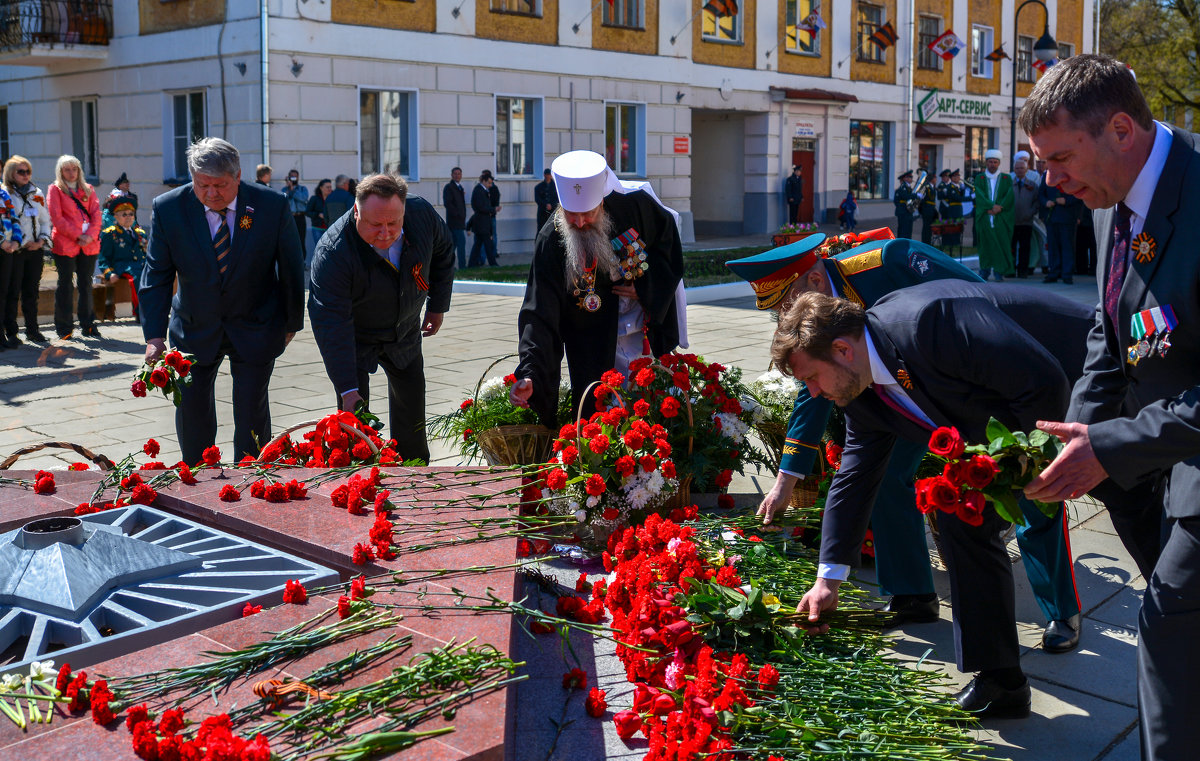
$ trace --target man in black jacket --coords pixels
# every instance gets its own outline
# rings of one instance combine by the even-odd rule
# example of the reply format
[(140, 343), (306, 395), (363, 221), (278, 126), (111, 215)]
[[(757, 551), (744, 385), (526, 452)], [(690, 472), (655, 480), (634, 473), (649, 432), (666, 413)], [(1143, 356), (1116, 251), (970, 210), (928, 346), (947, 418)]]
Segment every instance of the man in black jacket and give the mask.
[(496, 209), (491, 199), (491, 189), (494, 183), (493, 176), (489, 170), (485, 170), (481, 173), (479, 181), (473, 190), (471, 202), (473, 213), (467, 224), (475, 238), (468, 262), (469, 267), (482, 266), (485, 252), (490, 266), (497, 266), (496, 242), (494, 237)]
[(537, 206), (537, 218), (535, 234), (535, 238), (558, 205), (558, 196), (556, 187), (553, 181), (551, 169), (544, 169), (544, 180), (534, 187), (535, 202)]
[(800, 205), (803, 199), (803, 179), (800, 166), (793, 166), (793, 172), (785, 181), (785, 194), (788, 205), (788, 224), (799, 222), (799, 215)]
[(453, 167), (450, 181), (445, 185), (442, 192), (444, 205), (446, 212), (446, 222), (453, 238), (457, 259), (458, 268), (463, 269), (467, 267), (465, 230), (466, 224), (466, 213), (465, 192), (461, 184), (462, 174), (461, 168)]
[(391, 433), (403, 458), (430, 459), (425, 428), (425, 383), (420, 341), (437, 333), (450, 303), (454, 269), (453, 244), (449, 229), (426, 199), (408, 196), (405, 180), (389, 175), (371, 175), (358, 183), (353, 211), (332, 224), (315, 251), (311, 275), (309, 305), (310, 321), (328, 374), (337, 392), (341, 409), (353, 412), (359, 402), (369, 400), (369, 376), (381, 365), (387, 375)]
[[(810, 394), (825, 396), (846, 409), (846, 444), (826, 502), (817, 581), (798, 606), (815, 623), (821, 612), (836, 607), (838, 587), (857, 558), (877, 492), (897, 437), (924, 444), (935, 427), (956, 427), (968, 443), (987, 443), (986, 425), (992, 416), (1014, 431), (1033, 431), (1037, 421), (1059, 416), (1066, 410), (1072, 381), (1081, 376), (1092, 309), (1041, 290), (1013, 287), (1001, 289), (957, 280), (939, 280), (895, 291), (865, 310), (855, 304), (816, 293), (803, 294), (781, 317), (771, 352), (775, 365), (805, 382)], [(1000, 533), (1006, 523), (988, 506), (978, 526), (948, 514), (938, 523), (950, 573), (957, 665), (962, 672), (980, 672), (956, 698), (961, 707), (982, 717), (1020, 717), (1029, 714), (1032, 693), (1020, 666), (1012, 568)]]

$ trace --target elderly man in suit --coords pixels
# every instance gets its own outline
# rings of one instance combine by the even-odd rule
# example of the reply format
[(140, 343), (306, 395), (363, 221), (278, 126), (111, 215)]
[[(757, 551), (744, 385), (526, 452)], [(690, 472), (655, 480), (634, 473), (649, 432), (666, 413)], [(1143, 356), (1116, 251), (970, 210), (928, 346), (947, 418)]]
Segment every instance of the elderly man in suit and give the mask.
[[(941, 280), (894, 291), (867, 310), (852, 302), (815, 293), (803, 294), (781, 317), (771, 351), (774, 363), (804, 381), (811, 396), (822, 396), (845, 408), (847, 432), (841, 467), (834, 477), (825, 507), (818, 579), (798, 606), (820, 632), (819, 613), (837, 606), (837, 590), (855, 561), (877, 493), (898, 438), (924, 444), (937, 426), (955, 426), (968, 442), (985, 442), (988, 420), (994, 417), (1014, 430), (1032, 431), (1037, 421), (1066, 410), (1072, 380), (1082, 374), (1085, 338), (1091, 322), (1091, 310), (1076, 302), (1028, 288), (994, 288), (958, 280)], [(1032, 693), (1021, 669), (1014, 606), (1014, 580), (1008, 556), (1000, 535), (1005, 523), (990, 507), (977, 527), (949, 515), (939, 522), (950, 578), (958, 669), (979, 674), (955, 697), (960, 706), (982, 717), (1022, 717), (1029, 713)]]
[(382, 174), (365, 177), (357, 186), (353, 211), (332, 224), (316, 248), (311, 275), (309, 309), (313, 332), (342, 410), (355, 411), (359, 402), (368, 400), (369, 375), (382, 365), (387, 378), (391, 433), (403, 458), (430, 460), (425, 425), (425, 384), (421, 340), (437, 334), (450, 303), (455, 261), (452, 233), (426, 199), (408, 195), (407, 183), (399, 177)]
[(233, 382), (234, 456), (256, 455), (271, 436), (268, 386), (275, 360), (303, 325), (303, 251), (284, 195), (261, 186), (242, 182), (238, 150), (228, 142), (212, 137), (199, 140), (186, 151), (192, 182), (157, 197), (153, 202), (152, 232), (139, 290), (147, 362), (162, 356), (168, 335), (174, 348), (195, 355), (190, 386), (185, 387), (176, 415), (176, 427), (184, 462), (198, 463), (204, 449), (215, 444), (217, 420), (213, 388), (221, 362), (228, 356)]
[(1138, 510), (1108, 510), (1119, 535), (1143, 568), (1147, 583), (1139, 618), (1138, 687), (1142, 757), (1154, 761), (1195, 758), (1200, 738), (1200, 663), (1193, 657), (1200, 625), (1200, 345), (1194, 326), (1200, 318), (1200, 266), (1192, 234), (1200, 214), (1200, 144), (1194, 134), (1156, 122), (1133, 76), (1125, 65), (1106, 56), (1082, 55), (1059, 63), (1036, 85), (1019, 118), (1035, 152), (1046, 161), (1047, 183), (1076, 197), (1093, 210), (1098, 241), (1099, 303), (1088, 339), (1086, 372), (1076, 385), (1065, 421), (1040, 426), (1067, 443), (1060, 455), (1026, 490), (1035, 499), (1059, 499), (1105, 488), (1105, 478), (1124, 488), (1151, 491)]
[[(973, 272), (940, 251), (910, 240), (892, 240), (889, 228), (824, 241), (822, 233), (768, 252), (726, 263), (732, 270), (752, 283), (760, 309), (783, 309), (801, 293), (814, 292), (844, 298), (868, 309), (886, 295), (907, 287), (942, 279), (982, 282)], [(893, 595), (885, 610), (893, 614), (893, 625), (938, 621), (940, 613), (925, 541), (924, 520), (915, 506), (913, 479), (927, 449), (927, 442), (897, 441), (871, 516), (878, 579), (883, 595)], [(1036, 600), (1049, 622), (1042, 636), (1043, 649), (1056, 654), (1073, 650), (1079, 643), (1079, 604), (1067, 538), (1066, 511), (1051, 519), (1029, 504), (1024, 513), (1028, 524), (1017, 529), (1018, 544)], [(787, 506), (797, 480), (812, 472), (833, 403), (801, 391), (789, 422), (776, 482), (758, 508), (766, 523)]]

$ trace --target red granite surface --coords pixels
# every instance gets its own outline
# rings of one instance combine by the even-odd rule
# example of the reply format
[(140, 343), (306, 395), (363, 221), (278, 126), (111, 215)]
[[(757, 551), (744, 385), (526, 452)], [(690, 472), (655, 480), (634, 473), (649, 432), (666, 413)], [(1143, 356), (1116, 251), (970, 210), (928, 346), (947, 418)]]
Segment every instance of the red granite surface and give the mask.
[[(511, 568), (481, 572), (458, 569), (503, 566), (514, 561), (515, 543), (510, 537), (475, 542), (475, 521), (510, 515), (519, 479), (481, 472), (463, 473), (451, 468), (394, 468), (383, 471), (395, 505), (396, 543), (402, 547), (440, 544), (422, 551), (400, 549), (398, 559), (357, 567), (349, 561), (354, 544), (366, 541), (374, 514), (355, 516), (330, 504), (329, 495), (342, 479), (319, 485), (305, 499), (276, 505), (250, 497), (248, 486), (254, 478), (239, 470), (201, 472), (196, 486), (177, 484), (160, 492), (156, 507), (298, 555), (339, 570), (344, 581), (355, 575), (402, 571), (409, 587), (378, 592), (371, 600), (415, 607), (435, 601), (452, 602), (452, 588), (468, 595), (513, 597), (516, 576)], [(449, 642), (489, 643), (507, 654), (513, 630), (511, 616), (462, 610), (430, 612), (412, 609), (396, 611), (397, 625), (320, 650), (271, 673), (260, 673), (239, 681), (218, 697), (219, 707), (207, 696), (191, 702), (187, 715), (194, 720), (258, 700), (251, 691), (254, 681), (271, 678), (301, 678), (324, 664), (393, 635), (412, 635), (411, 646), (355, 675), (344, 686), (357, 686), (383, 677), (394, 666)], [(235, 650), (335, 606), (339, 591), (310, 597), (304, 606), (281, 605), (245, 619), (232, 610), (228, 622), (102, 663), (71, 665), (113, 678), (203, 661), (202, 651)], [(85, 716), (70, 716), (60, 710), (51, 726), (33, 725), (24, 733), (6, 720), (0, 721), (0, 759), (133, 759), (130, 736), (120, 721), (102, 729)], [(512, 732), (513, 704), (507, 688), (474, 697), (449, 723), (437, 718), (419, 728), (454, 725), (455, 731), (391, 756), (402, 759), (504, 759), (506, 735)], [(0, 531), (8, 531), (36, 517), (71, 513), (77, 504), (90, 498), (100, 475), (94, 472), (56, 473), (58, 489), (55, 495), (38, 495), (14, 485), (0, 485)], [(216, 494), (228, 482), (244, 491), (240, 502), (222, 502)], [(295, 470), (283, 472), (284, 480), (308, 478), (323, 471)], [(33, 474), (10, 470), (8, 478), (27, 478)], [(424, 579), (434, 570), (460, 571)]]

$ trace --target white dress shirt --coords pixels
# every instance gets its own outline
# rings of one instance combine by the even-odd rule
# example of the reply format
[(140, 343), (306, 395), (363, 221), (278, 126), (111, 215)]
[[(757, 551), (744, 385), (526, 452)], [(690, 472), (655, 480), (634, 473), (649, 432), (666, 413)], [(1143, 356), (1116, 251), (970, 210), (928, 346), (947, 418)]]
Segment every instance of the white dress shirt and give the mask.
[[(236, 196), (227, 208), (225, 218), (230, 234), (230, 243), (232, 244), (236, 226), (237, 209), (237, 200)], [(215, 238), (222, 217), (216, 211), (205, 207), (205, 217), (210, 230), (210, 238)]]
[(1130, 226), (1131, 239), (1142, 232), (1153, 198), (1154, 193), (1167, 159), (1172, 141), (1172, 133), (1162, 122), (1155, 122), (1156, 132), (1152, 151), (1134, 183), (1123, 201), (1131, 211)]

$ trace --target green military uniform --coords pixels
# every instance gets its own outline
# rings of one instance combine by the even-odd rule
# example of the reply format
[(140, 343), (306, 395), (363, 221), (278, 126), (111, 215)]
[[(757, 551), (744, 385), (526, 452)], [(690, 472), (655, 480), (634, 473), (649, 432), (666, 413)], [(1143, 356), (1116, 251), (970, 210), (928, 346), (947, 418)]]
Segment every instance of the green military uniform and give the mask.
[(97, 269), (106, 280), (110, 274), (124, 275), (129, 273), (134, 279), (135, 285), (141, 274), (146, 252), (147, 236), (144, 230), (136, 225), (128, 230), (115, 224), (103, 229), (100, 237), (101, 247), (97, 263)]

